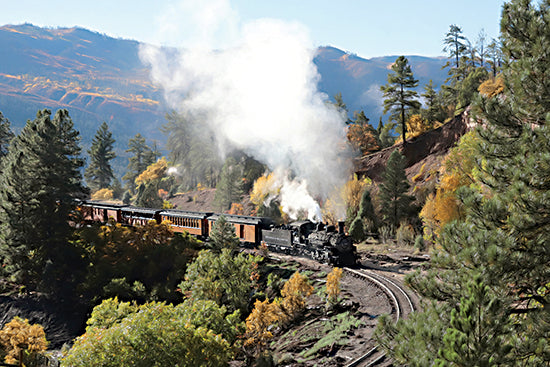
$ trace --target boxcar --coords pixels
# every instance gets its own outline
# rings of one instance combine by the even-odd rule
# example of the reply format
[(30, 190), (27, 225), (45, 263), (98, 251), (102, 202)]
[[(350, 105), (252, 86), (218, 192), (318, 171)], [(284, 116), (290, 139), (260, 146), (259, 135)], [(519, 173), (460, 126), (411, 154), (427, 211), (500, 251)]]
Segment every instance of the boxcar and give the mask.
[(161, 221), (167, 220), (171, 223), (171, 227), (174, 232), (188, 232), (188, 233), (198, 237), (205, 238), (208, 236), (208, 223), (207, 218), (213, 214), (211, 213), (195, 212), (172, 209), (169, 209), (159, 212)]

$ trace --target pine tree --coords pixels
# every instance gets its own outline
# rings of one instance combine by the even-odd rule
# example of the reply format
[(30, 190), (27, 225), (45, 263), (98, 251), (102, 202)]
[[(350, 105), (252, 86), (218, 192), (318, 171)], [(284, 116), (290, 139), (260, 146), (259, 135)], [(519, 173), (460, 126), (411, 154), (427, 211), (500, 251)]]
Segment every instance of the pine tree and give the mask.
[(436, 361), (436, 365), (444, 366), (448, 365), (457, 366), (500, 366), (509, 365), (510, 353), (512, 346), (509, 336), (512, 332), (511, 321), (502, 305), (500, 297), (492, 293), (489, 287), (483, 283), (481, 276), (477, 275), (467, 284), (466, 295), (462, 297), (457, 307), (451, 311), (450, 325), (443, 338), (443, 345), (439, 351), (439, 357)]
[(8, 119), (4, 117), (0, 111), (0, 163), (7, 154), (8, 152), (8, 146), (10, 142), (14, 135), (10, 128), (10, 123)]
[(110, 183), (115, 178), (110, 163), (110, 161), (116, 157), (113, 146), (116, 140), (112, 138), (112, 134), (109, 130), (107, 123), (103, 122), (97, 131), (90, 148), (88, 152), (90, 159), (90, 163), (85, 172), (85, 177), (89, 186), (95, 191), (101, 189), (109, 187)]
[(127, 152), (133, 154), (129, 159), (129, 163), (127, 169), (127, 173), (122, 177), (127, 183), (127, 188), (133, 193), (135, 189), (135, 179), (151, 164), (155, 162), (158, 156), (149, 146), (147, 146), (145, 138), (138, 133), (134, 138), (129, 140)]
[[(526, 0), (514, 0), (504, 5), (501, 24), (504, 60), (502, 71), (505, 87), (502, 95), (478, 97), (475, 116), (483, 122), (479, 128), (481, 142), (478, 149), (477, 182), (471, 188), (459, 190), (458, 196), (466, 211), (465, 219), (446, 225), (438, 242), (439, 251), (432, 254), (431, 270), (423, 274), (415, 273), (407, 280), (420, 295), (436, 302), (423, 309), (423, 315), (441, 314), (441, 308), (448, 311), (455, 309), (454, 317), (445, 317), (431, 329), (445, 330), (444, 342), (438, 346), (438, 356), (448, 364), (465, 365), (472, 362), (455, 362), (468, 357), (467, 352), (493, 352), (491, 357), (478, 356), (490, 365), (535, 366), (550, 364), (550, 286), (550, 268), (548, 264), (550, 257), (550, 210), (548, 205), (550, 183), (550, 124), (548, 118), (550, 110), (550, 95), (544, 91), (550, 87), (550, 62), (546, 54), (550, 47), (549, 32), (550, 2), (544, 1), (537, 6)], [(470, 347), (470, 336), (465, 331), (474, 326), (489, 330), (496, 345), (487, 345), (483, 351)], [(388, 329), (398, 341), (404, 338), (411, 325), (405, 322), (394, 330)], [(424, 355), (433, 365), (433, 349), (418, 347), (415, 353)], [(435, 334), (426, 328), (419, 332), (423, 339), (434, 340)], [(477, 275), (482, 286), (466, 286)], [(474, 323), (473, 314), (483, 312), (483, 318)], [(417, 337), (411, 336), (410, 344), (420, 341)], [(405, 356), (403, 364), (411, 364)], [(514, 324), (511, 331), (506, 328), (510, 324)], [(498, 294), (498, 304), (493, 296)]]
[(383, 220), (386, 224), (391, 225), (396, 229), (399, 225), (401, 220), (407, 217), (411, 214), (414, 197), (407, 194), (410, 185), (405, 173), (405, 157), (396, 150), (394, 150), (388, 160), (385, 171), (383, 175), (383, 181), (380, 186), (379, 198), (382, 204), (381, 213), (383, 216)]
[(451, 68), (450, 74), (453, 73), (453, 75), (458, 75), (458, 70), (460, 70), (461, 63), (460, 61), (463, 56), (467, 50), (467, 46), (468, 40), (464, 35), (462, 30), (460, 26), (454, 25), (450, 25), (449, 30), (446, 35), (444, 41), (445, 46), (443, 50), (445, 52), (449, 52), (449, 58), (454, 60), (454, 68), (449, 62), (447, 66)]
[(222, 214), (216, 221), (213, 225), (210, 235), (210, 240), (214, 251), (219, 252), (224, 248), (228, 248), (233, 251), (239, 246), (240, 242), (235, 232), (235, 228), (232, 224), (228, 222), (226, 218)]
[(387, 84), (381, 87), (384, 97), (384, 114), (391, 110), (391, 118), (400, 123), (402, 132), (403, 142), (406, 145), (406, 112), (412, 109), (419, 109), (421, 105), (416, 99), (418, 95), (413, 89), (418, 85), (418, 80), (414, 79), (413, 73), (406, 57), (400, 55), (391, 68), (393, 73), (389, 73), (387, 79)]
[(228, 210), (232, 203), (239, 202), (243, 193), (243, 170), (241, 165), (232, 157), (228, 157), (225, 162), (221, 172), (220, 179), (216, 187), (216, 192), (214, 201), (217, 207), (223, 210)]
[(60, 272), (67, 266), (76, 265), (70, 257), (72, 253), (67, 245), (67, 239), (71, 232), (69, 221), (75, 198), (83, 198), (87, 191), (82, 187), (80, 169), (84, 163), (80, 157), (79, 136), (66, 110), (58, 110), (53, 119), (49, 110), (38, 111), (36, 119), (28, 122), (19, 135), (13, 139), (9, 152), (5, 158), (4, 169), (0, 178), (0, 227), (0, 255), (5, 272), (15, 280), (33, 287), (37, 286), (40, 280), (46, 283), (65, 282), (70, 283), (71, 276)]

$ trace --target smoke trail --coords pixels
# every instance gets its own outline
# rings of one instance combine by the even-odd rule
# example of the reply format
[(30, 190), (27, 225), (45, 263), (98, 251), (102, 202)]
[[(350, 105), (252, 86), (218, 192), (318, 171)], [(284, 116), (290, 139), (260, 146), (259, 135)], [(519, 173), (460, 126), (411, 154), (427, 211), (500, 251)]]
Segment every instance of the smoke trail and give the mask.
[[(278, 179), (282, 184), (281, 199), (289, 215), (301, 209), (307, 210), (311, 218), (320, 216), (319, 204), (313, 198), (324, 200), (330, 192), (344, 183), (350, 171), (345, 134), (345, 117), (327, 102), (328, 97), (317, 90), (319, 75), (313, 62), (314, 48), (303, 25), (272, 19), (261, 19), (242, 25), (236, 33), (233, 26), (239, 22), (227, 20), (237, 15), (225, 1), (217, 0), (209, 5), (216, 4), (227, 12), (226, 16), (206, 17), (207, 25), (219, 33), (219, 25), (212, 24), (212, 19), (224, 19), (225, 24), (231, 24), (231, 34), (238, 35), (228, 42), (229, 47), (215, 50), (209, 46), (211, 35), (202, 35), (203, 43), (198, 47), (171, 49), (146, 45), (141, 50), (141, 58), (151, 66), (152, 79), (164, 88), (166, 99), (172, 107), (181, 112), (203, 116), (211, 128), (222, 151), (238, 148), (265, 164), (279, 175)], [(196, 14), (205, 14), (205, 8), (199, 8)], [(188, 3), (182, 7), (189, 9)]]

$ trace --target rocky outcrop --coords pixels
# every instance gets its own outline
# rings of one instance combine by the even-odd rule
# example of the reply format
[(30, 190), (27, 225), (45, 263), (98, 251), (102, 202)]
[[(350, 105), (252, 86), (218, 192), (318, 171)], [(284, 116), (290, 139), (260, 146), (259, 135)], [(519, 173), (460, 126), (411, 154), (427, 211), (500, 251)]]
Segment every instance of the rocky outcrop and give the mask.
[(470, 123), (469, 110), (467, 111), (438, 128), (408, 140), (406, 144), (401, 143), (374, 153), (362, 157), (356, 160), (355, 171), (360, 177), (368, 177), (377, 182), (381, 180), (381, 177), (385, 169), (386, 163), (393, 151), (397, 148), (406, 158), (406, 165), (407, 175), (410, 177), (418, 172), (421, 166), (425, 164), (430, 167), (439, 164), (441, 160), (447, 153), (471, 127)]

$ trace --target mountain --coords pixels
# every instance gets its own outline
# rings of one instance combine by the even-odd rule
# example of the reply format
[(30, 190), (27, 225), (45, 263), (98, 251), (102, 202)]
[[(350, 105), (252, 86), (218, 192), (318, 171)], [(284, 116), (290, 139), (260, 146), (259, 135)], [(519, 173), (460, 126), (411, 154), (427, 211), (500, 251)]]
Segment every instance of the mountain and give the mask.
[[(138, 54), (140, 42), (115, 38), (80, 28), (43, 28), (28, 24), (18, 25), (7, 25), (0, 27), (0, 47), (3, 52), (0, 61), (0, 110), (10, 121), (15, 131), (21, 129), (27, 119), (32, 119), (39, 109), (48, 108), (52, 109), (67, 108), (82, 136), (85, 149), (89, 145), (99, 125), (107, 121), (116, 140), (117, 156), (124, 157), (127, 141), (138, 132), (163, 146), (164, 136), (159, 129), (164, 122), (164, 115), (168, 110), (163, 101), (162, 91), (150, 81), (147, 68), (141, 61)], [(364, 59), (332, 47), (320, 47), (316, 52), (314, 60), (320, 74), (319, 89), (331, 98), (340, 92), (351, 113), (362, 108), (375, 124), (381, 114), (381, 96), (378, 86), (385, 84), (388, 71), (396, 56)], [(446, 74), (440, 67), (446, 62), (443, 58), (408, 56), (415, 76), (420, 80), (420, 88), (432, 78), (437, 87), (442, 84)]]
[[(376, 124), (383, 111), (382, 94), (379, 86), (386, 84), (388, 72), (398, 56), (388, 56), (365, 59), (332, 47), (319, 47), (314, 60), (321, 77), (319, 84), (319, 89), (331, 97), (340, 92), (347, 106), (350, 113), (361, 110)], [(436, 89), (442, 85), (447, 77), (447, 71), (442, 69), (447, 60), (444, 56), (435, 58), (416, 56), (407, 56), (415, 78), (419, 80), (418, 92), (423, 94), (423, 88), (431, 79)]]

